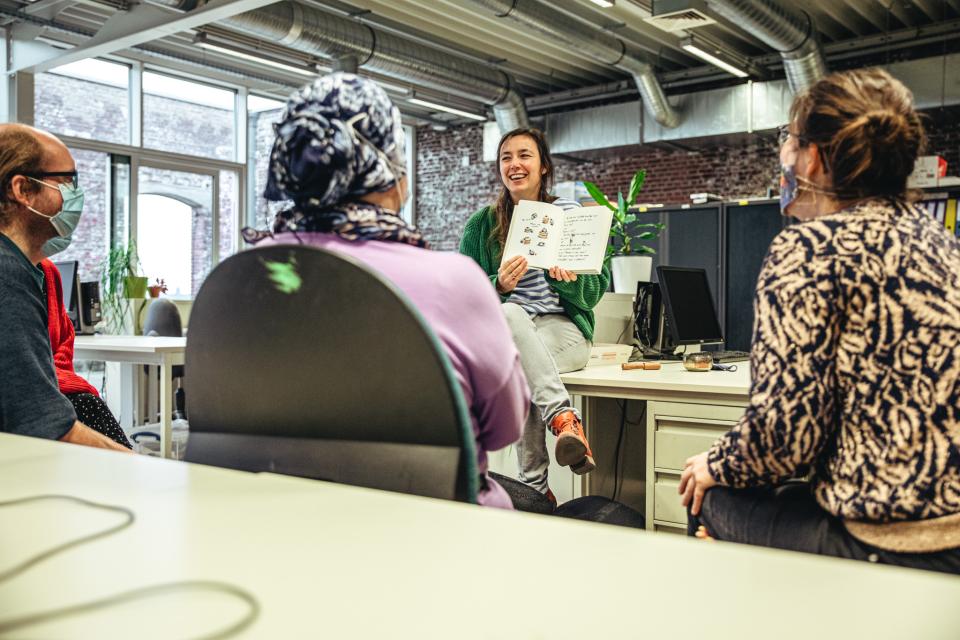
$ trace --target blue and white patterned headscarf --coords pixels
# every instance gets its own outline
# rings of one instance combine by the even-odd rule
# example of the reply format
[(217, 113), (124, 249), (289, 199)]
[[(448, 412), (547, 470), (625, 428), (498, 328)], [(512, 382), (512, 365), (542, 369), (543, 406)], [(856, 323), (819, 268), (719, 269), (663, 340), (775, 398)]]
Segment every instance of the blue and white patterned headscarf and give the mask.
[(394, 240), (425, 246), (421, 236), (394, 212), (357, 200), (362, 196), (392, 188), (406, 172), (404, 135), (399, 111), (376, 83), (349, 73), (336, 72), (319, 78), (290, 97), (280, 122), (276, 126), (277, 137), (272, 148), (265, 197), (269, 200), (293, 200), (294, 207), (278, 214), (273, 231), (318, 231), (336, 233), (347, 239), (373, 239)]

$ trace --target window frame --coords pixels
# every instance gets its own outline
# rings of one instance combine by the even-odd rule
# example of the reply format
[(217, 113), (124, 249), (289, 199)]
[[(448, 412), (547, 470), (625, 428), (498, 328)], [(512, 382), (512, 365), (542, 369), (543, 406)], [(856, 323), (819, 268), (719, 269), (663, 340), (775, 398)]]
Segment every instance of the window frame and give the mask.
[(211, 252), (213, 268), (220, 264), (220, 224), (221, 220), (220, 193), (220, 171), (231, 171), (237, 174), (238, 186), (236, 194), (238, 201), (233, 221), (236, 231), (231, 239), (231, 247), (234, 254), (240, 250), (240, 230), (244, 223), (244, 217), (247, 206), (246, 189), (246, 164), (141, 148), (65, 136), (58, 136), (70, 149), (94, 151), (109, 154), (128, 157), (130, 170), (129, 219), (126, 224), (126, 237), (116, 238), (116, 226), (112, 219), (116, 212), (111, 212), (109, 235), (110, 247), (120, 242), (126, 246), (137, 236), (138, 220), (139, 169), (143, 166), (165, 170), (209, 175), (212, 179), (212, 217)]

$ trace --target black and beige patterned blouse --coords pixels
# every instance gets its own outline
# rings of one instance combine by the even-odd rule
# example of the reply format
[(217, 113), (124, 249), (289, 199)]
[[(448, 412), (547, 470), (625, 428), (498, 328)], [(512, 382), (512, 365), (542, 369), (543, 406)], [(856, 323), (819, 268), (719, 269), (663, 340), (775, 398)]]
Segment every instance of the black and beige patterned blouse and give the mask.
[(786, 480), (806, 465), (813, 465), (815, 495), (822, 508), (843, 519), (854, 536), (892, 550), (924, 551), (960, 546), (960, 243), (929, 215), (908, 204), (873, 199), (844, 211), (786, 228), (772, 243), (757, 282), (750, 404), (739, 424), (715, 443), (709, 453), (710, 470), (718, 483), (738, 488), (774, 484)]

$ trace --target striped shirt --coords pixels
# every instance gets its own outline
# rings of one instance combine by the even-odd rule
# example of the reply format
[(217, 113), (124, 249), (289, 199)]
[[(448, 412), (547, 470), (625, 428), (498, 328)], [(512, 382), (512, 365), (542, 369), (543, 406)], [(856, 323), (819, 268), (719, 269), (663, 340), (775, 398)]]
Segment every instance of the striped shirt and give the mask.
[[(520, 280), (510, 296), (509, 301), (518, 305), (532, 316), (555, 313), (565, 313), (564, 309), (560, 304), (559, 296), (549, 285), (546, 278), (546, 271), (536, 268), (530, 268)], [(552, 203), (566, 211), (580, 206), (577, 202), (563, 198), (559, 198)]]

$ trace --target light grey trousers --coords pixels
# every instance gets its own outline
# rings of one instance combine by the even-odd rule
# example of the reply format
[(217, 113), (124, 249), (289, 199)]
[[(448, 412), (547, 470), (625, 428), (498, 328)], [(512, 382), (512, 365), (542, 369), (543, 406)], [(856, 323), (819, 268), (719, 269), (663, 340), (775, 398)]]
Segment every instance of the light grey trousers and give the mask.
[(546, 445), (546, 426), (559, 412), (571, 410), (580, 415), (572, 406), (571, 399), (559, 377), (560, 373), (578, 370), (584, 367), (589, 359), (591, 344), (565, 314), (550, 314), (531, 316), (519, 305), (507, 302), (502, 307), (519, 353), (522, 367), (531, 391), (532, 405), (518, 447), (518, 460), (520, 471), (520, 480), (543, 492), (548, 490), (548, 469), (550, 460)]

